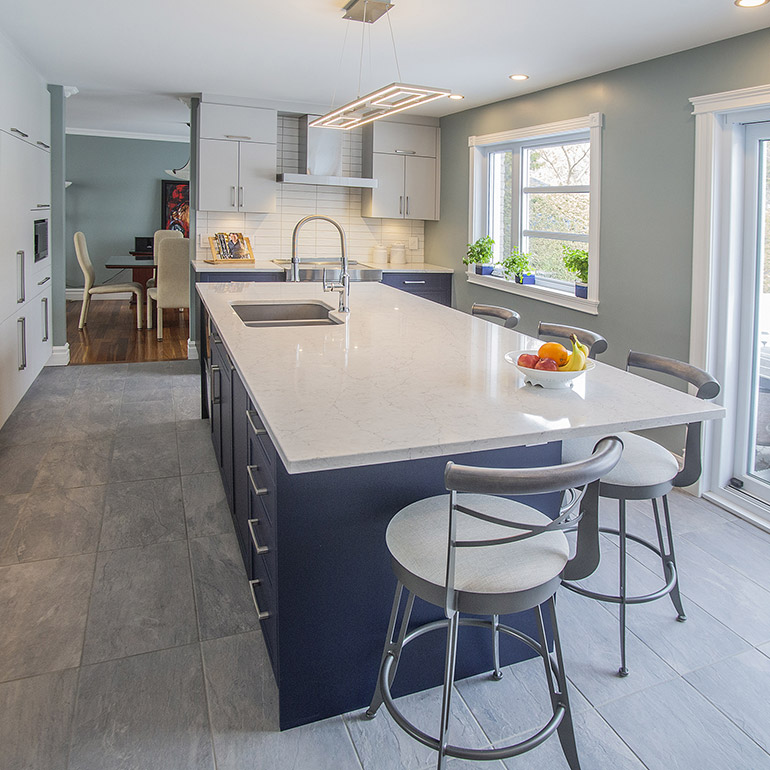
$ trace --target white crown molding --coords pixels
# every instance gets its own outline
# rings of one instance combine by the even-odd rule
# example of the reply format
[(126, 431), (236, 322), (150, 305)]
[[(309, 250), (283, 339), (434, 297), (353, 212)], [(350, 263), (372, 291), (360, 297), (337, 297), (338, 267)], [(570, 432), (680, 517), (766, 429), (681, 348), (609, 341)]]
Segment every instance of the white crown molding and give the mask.
[(65, 98), (69, 98), (70, 97), (79, 94), (79, 89), (75, 86), (63, 86), (63, 90)]
[(764, 85), (689, 98), (693, 108), (692, 114), (696, 115), (713, 112), (725, 112), (750, 108), (767, 106), (770, 101), (770, 85)]
[(70, 347), (68, 342), (60, 346), (53, 346), (51, 356), (44, 366), (65, 366), (69, 364), (70, 360)]
[(469, 147), (495, 145), (525, 139), (530, 140), (544, 137), (555, 134), (561, 134), (599, 127), (603, 126), (603, 113), (593, 113), (587, 116), (550, 123), (484, 135), (468, 137), (468, 143)]
[(67, 135), (72, 135), (95, 136), (109, 138), (117, 138), (156, 141), (172, 142), (189, 144), (189, 138), (172, 135), (146, 134), (147, 133), (116, 131), (97, 129), (75, 128), (69, 127), (65, 130)]

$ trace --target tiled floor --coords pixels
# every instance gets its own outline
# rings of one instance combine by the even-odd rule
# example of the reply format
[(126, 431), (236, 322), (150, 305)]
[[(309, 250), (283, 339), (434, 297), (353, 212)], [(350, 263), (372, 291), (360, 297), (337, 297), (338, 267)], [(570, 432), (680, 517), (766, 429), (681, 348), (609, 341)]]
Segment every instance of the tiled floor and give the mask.
[[(384, 709), (373, 722), (358, 712), (282, 733), (275, 731), (276, 690), (252, 606), (208, 435), (208, 424), (200, 422), (196, 365), (185, 362), (45, 369), (0, 434), (0, 769), (5, 770), (284, 770), (422, 770), (433, 765), (432, 754), (396, 728)], [(758, 769), (770, 767), (770, 537), (707, 503), (677, 493), (672, 504), (689, 622), (678, 624), (667, 600), (629, 610), (629, 678), (617, 678), (617, 628), (613, 609), (564, 591), (558, 599), (583, 770)], [(547, 709), (541, 664), (534, 660), (508, 669), (497, 684), (484, 676), (457, 683), (454, 740), (480, 746), (498, 745), (537, 726)], [(557, 741), (553, 739), (520, 758), (477, 766), (511, 770), (567, 768)], [(405, 698), (403, 711), (431, 733), (437, 721), (437, 691)], [(630, 564), (632, 588), (654, 586), (654, 557), (636, 550)], [(611, 587), (615, 577), (617, 547), (606, 539), (602, 564), (591, 585)], [(639, 532), (649, 534), (653, 519), (635, 503), (630, 515)], [(470, 767), (472, 763), (453, 761), (451, 768)]]

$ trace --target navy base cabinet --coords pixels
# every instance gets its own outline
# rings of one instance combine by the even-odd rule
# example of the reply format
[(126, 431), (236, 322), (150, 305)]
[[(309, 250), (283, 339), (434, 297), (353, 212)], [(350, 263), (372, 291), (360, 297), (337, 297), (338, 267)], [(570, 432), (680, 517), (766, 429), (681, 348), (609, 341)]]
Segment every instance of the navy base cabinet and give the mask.
[(452, 293), (452, 274), (448, 273), (387, 272), (383, 274), (382, 283), (407, 292), (451, 307)]

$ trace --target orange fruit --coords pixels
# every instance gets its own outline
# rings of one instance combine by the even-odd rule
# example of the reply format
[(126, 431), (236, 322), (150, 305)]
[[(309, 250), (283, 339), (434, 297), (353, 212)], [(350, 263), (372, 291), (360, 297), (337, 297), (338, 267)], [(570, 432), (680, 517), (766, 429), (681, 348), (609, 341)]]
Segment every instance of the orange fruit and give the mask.
[(549, 342), (542, 345), (538, 351), (538, 356), (541, 358), (549, 358), (555, 361), (560, 366), (565, 365), (569, 359), (570, 353), (564, 346), (559, 343), (553, 342)]

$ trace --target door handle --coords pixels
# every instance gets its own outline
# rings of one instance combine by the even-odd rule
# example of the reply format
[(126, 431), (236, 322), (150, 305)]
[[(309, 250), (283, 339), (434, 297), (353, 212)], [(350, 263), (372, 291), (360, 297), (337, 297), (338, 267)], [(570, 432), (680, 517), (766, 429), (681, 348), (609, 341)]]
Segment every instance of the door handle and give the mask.
[(406, 196), (406, 216), (410, 215), (409, 214), (409, 196)]
[(393, 151), (398, 154), (409, 155), (415, 155), (416, 151), (412, 150), (408, 150), (396, 149)]
[(49, 276), (37, 282), (37, 285), (40, 286), (44, 285), (46, 283), (50, 280), (50, 276)]
[(45, 142), (39, 140), (35, 143), (39, 146), (40, 146), (45, 149), (50, 149), (50, 145), (45, 143)]
[(247, 141), (251, 140), (251, 136), (239, 135), (225, 135), (225, 138), (233, 140), (243, 140)]
[(17, 319), (18, 339), (18, 349), (19, 357), (18, 370), (21, 371), (25, 369), (27, 365), (26, 342), (26, 319), (23, 317)]
[(268, 494), (269, 490), (264, 487), (259, 487), (256, 480), (254, 476), (254, 470), (258, 470), (260, 466), (252, 465), (247, 465), (247, 474), (252, 488), (255, 496), (264, 496)]
[(243, 191), (244, 189), (241, 185), (239, 188), (239, 198), (238, 203), (239, 207), (244, 205), (243, 204)]
[(43, 297), (41, 301), (42, 302), (43, 324), (43, 330), (42, 342), (47, 342), (49, 338), (49, 327), (48, 304), (48, 297)]
[(250, 580), (249, 583), (251, 590), (252, 598), (257, 615), (259, 621), (264, 620), (270, 617), (270, 611), (261, 611), (257, 602), (254, 587), (261, 585), (261, 580), (256, 579), (254, 580)]
[(258, 555), (262, 555), (266, 553), (270, 550), (268, 546), (261, 546), (258, 542), (255, 532), (254, 528), (254, 524), (257, 524), (259, 520), (257, 519), (247, 519), (248, 525), (255, 550)]
[[(212, 373), (211, 384), (211, 388), (212, 392), (211, 395), (212, 405), (216, 405), (221, 403), (221, 393), (217, 396), (214, 386), (214, 374), (218, 375), (217, 376), (217, 380), (221, 378), (221, 371), (219, 365), (212, 365), (210, 368)], [(220, 382), (220, 391), (221, 389), (221, 380)]]
[(399, 214), (403, 216), (403, 196), (399, 196)]
[(254, 417), (257, 413), (252, 410), (247, 410), (246, 413), (248, 421), (253, 432), (255, 436), (266, 435), (267, 433), (266, 429), (257, 427), (254, 421)]
[(231, 186), (231, 206), (234, 207), (236, 206), (236, 199), (235, 186)]
[(28, 138), (29, 136), (30, 135), (22, 131), (17, 128), (11, 128), (11, 132), (19, 135), (24, 138)]
[(427, 282), (424, 280), (404, 280), (403, 283), (405, 285), (420, 284), (424, 284)]
[(22, 250), (16, 251), (18, 268), (17, 272), (18, 282), (17, 303), (23, 303), (25, 300), (25, 252)]

